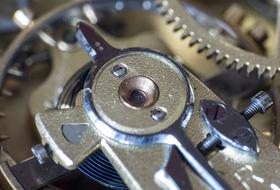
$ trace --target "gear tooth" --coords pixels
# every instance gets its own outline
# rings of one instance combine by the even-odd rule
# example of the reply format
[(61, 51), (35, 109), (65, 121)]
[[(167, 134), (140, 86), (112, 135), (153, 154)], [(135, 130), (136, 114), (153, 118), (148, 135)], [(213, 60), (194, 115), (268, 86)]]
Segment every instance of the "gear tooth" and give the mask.
[(184, 40), (187, 36), (187, 32), (188, 34), (187, 29), (187, 25), (183, 24), (182, 23), (181, 30), (182, 28), (180, 36), (181, 40)]
[(188, 45), (190, 46), (188, 47), (191, 47), (198, 43), (198, 39), (194, 37), (193, 36), (190, 40)]
[(240, 70), (243, 66), (242, 62), (240, 62), (240, 60), (235, 58), (235, 59), (232, 60), (232, 64), (231, 64), (233, 67), (234, 68), (237, 70)]
[(236, 63), (234, 59), (232, 59), (229, 55), (228, 58), (225, 64), (226, 64), (227, 67), (229, 67), (233, 65), (234, 67)]
[(167, 15), (166, 20), (167, 24), (170, 24), (174, 22), (175, 21), (175, 17), (172, 15), (168, 16)]
[(225, 64), (225, 66), (228, 61), (228, 57), (225, 55), (224, 55), (219, 59), (217, 60), (217, 64)]
[(224, 55), (220, 53), (219, 53), (216, 58), (216, 63), (221, 63), (224, 58)]
[(261, 67), (259, 66), (261, 65), (257, 64), (258, 72), (258, 77), (261, 77), (264, 73), (266, 70), (266, 68), (265, 67)]
[(248, 62), (246, 62), (247, 68), (247, 73), (249, 73), (253, 72), (255, 68), (254, 65), (253, 65)]
[(191, 31), (187, 31), (187, 30), (183, 32), (181, 36), (181, 39), (192, 38), (194, 35), (195, 34)]
[(188, 33), (187, 30), (183, 30), (183, 31), (180, 37), (181, 37), (181, 40), (183, 40), (187, 38), (188, 37)]
[(189, 36), (193, 37), (195, 33), (193, 31), (189, 31), (188, 34)]
[(165, 15), (168, 13), (168, 2), (166, 1), (161, 0), (157, 0), (154, 4), (155, 4), (155, 7), (157, 11), (159, 14), (164, 16)]
[(238, 59), (236, 59), (236, 69), (238, 70), (242, 69), (245, 65), (243, 62)]
[(212, 47), (208, 44), (209, 45), (205, 45), (201, 44), (198, 48), (197, 51), (199, 53), (201, 53), (210, 49)]
[(182, 29), (183, 29), (183, 25), (180, 21), (179, 17), (175, 17), (175, 22), (176, 22), (173, 28), (173, 31), (176, 32)]
[(214, 52), (214, 50), (210, 47), (211, 48), (207, 49), (206, 56), (207, 59), (211, 59), (212, 56)]
[(168, 9), (168, 11), (166, 15), (165, 16), (167, 24), (171, 24), (171, 23), (175, 22), (177, 17), (174, 15), (174, 10), (172, 9)]
[(216, 59), (216, 57), (220, 54), (220, 50), (216, 49), (218, 50), (214, 50), (210, 51), (209, 52), (206, 57), (208, 59), (212, 59), (212, 58)]
[(200, 38), (194, 38), (194, 37), (190, 40), (189, 45), (189, 47), (191, 47), (195, 45), (196, 44), (198, 44), (202, 42), (202, 39)]
[(268, 71), (270, 72), (268, 73), (270, 78), (273, 78), (277, 72), (277, 70), (278, 69), (274, 68)]

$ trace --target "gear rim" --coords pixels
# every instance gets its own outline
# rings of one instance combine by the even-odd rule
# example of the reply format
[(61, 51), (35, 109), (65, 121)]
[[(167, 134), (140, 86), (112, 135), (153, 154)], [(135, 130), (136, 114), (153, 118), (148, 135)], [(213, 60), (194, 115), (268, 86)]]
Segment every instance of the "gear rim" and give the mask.
[[(223, 64), (227, 66), (227, 67), (232, 66), (237, 70), (239, 70), (246, 67), (247, 73), (251, 73), (257, 69), (258, 77), (266, 75), (272, 79), (280, 70), (279, 60), (278, 56), (270, 57), (266, 57), (242, 50), (226, 42), (221, 39), (217, 39), (209, 34), (200, 26), (195, 22), (191, 16), (187, 14), (181, 6), (178, 0), (173, 1), (167, 0), (156, 0), (156, 6), (159, 13), (165, 20), (167, 25), (172, 25), (172, 29), (174, 34), (180, 33), (180, 38), (182, 43), (186, 43), (189, 47), (196, 48), (198, 54), (204, 53), (207, 59), (213, 59), (218, 64)], [(186, 42), (186, 38), (190, 40), (189, 43)]]

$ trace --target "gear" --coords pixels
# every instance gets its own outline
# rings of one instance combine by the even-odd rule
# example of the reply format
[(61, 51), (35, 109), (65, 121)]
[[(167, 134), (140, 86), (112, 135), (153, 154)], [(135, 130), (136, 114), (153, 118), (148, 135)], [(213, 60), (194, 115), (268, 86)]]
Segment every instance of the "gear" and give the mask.
[(187, 44), (191, 47), (197, 48), (197, 53), (206, 55), (207, 59), (214, 59), (216, 63), (222, 63), (228, 66), (233, 66), (238, 70), (244, 67), (246, 67), (248, 73), (250, 73), (256, 69), (257, 69), (259, 77), (265, 74), (272, 78), (276, 73), (280, 71), (280, 66), (278, 56), (268, 57), (261, 56), (250, 52), (247, 52), (232, 45), (227, 43), (222, 39), (217, 38), (212, 36), (196, 23), (192, 17), (185, 12), (180, 3), (176, 0), (173, 1), (169, 0), (157, 0), (156, 3), (157, 8), (161, 16), (165, 18), (167, 25), (172, 25), (173, 33), (174, 35), (179, 33), (179, 37), (181, 38), (181, 43), (186, 43), (187, 39), (189, 40)]

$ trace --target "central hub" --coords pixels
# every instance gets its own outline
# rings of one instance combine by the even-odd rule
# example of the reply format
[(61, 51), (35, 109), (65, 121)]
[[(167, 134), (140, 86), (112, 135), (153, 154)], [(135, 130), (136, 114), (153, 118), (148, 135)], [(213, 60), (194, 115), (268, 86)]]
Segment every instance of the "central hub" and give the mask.
[(185, 111), (187, 102), (190, 96), (189, 85), (186, 73), (175, 63), (170, 59), (156, 52), (140, 49), (127, 50), (102, 66), (96, 74), (92, 84), (92, 100), (94, 108), (103, 121), (112, 128), (127, 134), (144, 135), (157, 133), (169, 127), (180, 118), (181, 114)]
[(149, 78), (142, 76), (136, 76), (127, 79), (122, 82), (119, 89), (119, 95), (124, 104), (132, 108), (138, 109), (150, 107), (150, 106), (154, 105), (157, 100), (159, 95), (159, 91), (157, 86), (154, 81)]

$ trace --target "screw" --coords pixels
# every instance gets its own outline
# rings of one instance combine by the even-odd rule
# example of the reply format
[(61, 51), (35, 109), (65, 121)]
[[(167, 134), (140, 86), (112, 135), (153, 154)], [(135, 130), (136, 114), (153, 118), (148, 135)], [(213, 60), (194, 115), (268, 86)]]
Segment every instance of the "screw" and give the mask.
[(166, 111), (161, 108), (158, 108), (151, 110), (151, 115), (152, 119), (156, 121), (160, 121), (164, 119), (166, 116)]
[(35, 145), (31, 148), (31, 150), (35, 158), (38, 160), (39, 164), (44, 164), (46, 162), (49, 157), (48, 153), (46, 149), (43, 145), (39, 144)]
[(112, 74), (120, 78), (126, 75), (127, 73), (127, 68), (125, 66), (121, 65), (115, 65), (112, 70)]
[(241, 114), (242, 115), (248, 120), (253, 117), (256, 113), (264, 113), (273, 105), (273, 101), (271, 97), (265, 92), (264, 91), (260, 91), (260, 92), (256, 94), (256, 95), (251, 98), (251, 102), (249, 106), (242, 111)]
[(204, 155), (206, 155), (208, 152), (216, 147), (221, 144), (221, 141), (218, 135), (215, 134), (213, 135), (208, 134), (206, 138), (197, 145), (198, 150)]

